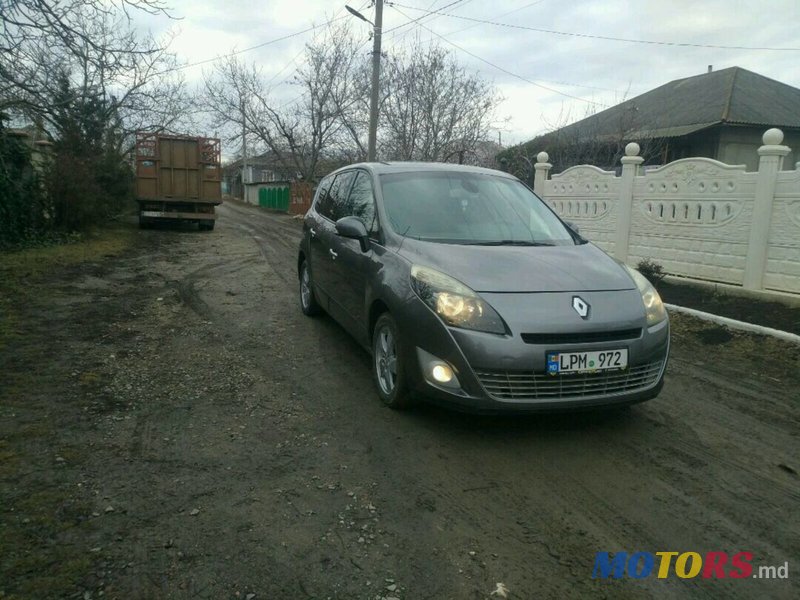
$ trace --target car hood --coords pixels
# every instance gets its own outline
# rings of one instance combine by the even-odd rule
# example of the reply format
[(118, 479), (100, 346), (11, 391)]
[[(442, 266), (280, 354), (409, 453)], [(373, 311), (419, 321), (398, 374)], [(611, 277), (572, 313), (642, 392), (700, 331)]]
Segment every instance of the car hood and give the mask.
[(590, 243), (572, 246), (476, 246), (432, 243), (406, 238), (398, 251), (400, 255), (413, 263), (431, 267), (459, 280), (477, 292), (554, 292), (605, 291), (635, 289), (635, 284), (624, 268), (598, 248)]

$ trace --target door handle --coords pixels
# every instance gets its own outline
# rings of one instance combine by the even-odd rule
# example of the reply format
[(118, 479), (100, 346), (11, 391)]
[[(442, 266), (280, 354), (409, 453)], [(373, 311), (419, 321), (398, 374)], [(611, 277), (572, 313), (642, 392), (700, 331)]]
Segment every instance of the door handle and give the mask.
[(334, 249), (329, 249), (329, 253), (332, 259), (334, 260), (338, 257), (338, 253), (333, 250)]
[(313, 228), (309, 228), (309, 231), (312, 238), (315, 237), (316, 237), (316, 232)]

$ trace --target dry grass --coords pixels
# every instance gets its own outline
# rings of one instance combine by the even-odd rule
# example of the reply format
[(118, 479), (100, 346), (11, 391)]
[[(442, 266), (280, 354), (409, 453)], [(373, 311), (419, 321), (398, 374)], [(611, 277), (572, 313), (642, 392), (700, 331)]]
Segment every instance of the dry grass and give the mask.
[[(56, 418), (50, 415), (51, 408), (31, 398), (30, 390), (41, 386), (41, 370), (24, 366), (40, 360), (42, 340), (30, 338), (29, 306), (39, 304), (73, 270), (125, 253), (137, 240), (137, 231), (134, 226), (114, 225), (72, 243), (0, 253), (0, 408), (0, 412), (6, 421), (0, 432), (0, 478), (4, 483), (0, 500), (3, 524), (0, 528), (0, 598), (57, 598), (71, 596), (91, 578), (93, 564), (98, 559), (85, 546), (74, 541), (92, 535), (91, 505), (63, 481), (76, 475), (61, 472), (67, 468), (52, 464), (54, 455), (58, 455), (65, 465), (82, 465), (89, 451), (82, 443), (60, 438)], [(80, 386), (94, 386), (99, 380), (99, 374), (87, 372), (80, 377)], [(17, 367), (11, 367), (12, 357), (16, 359)]]
[[(130, 225), (115, 225), (87, 235), (85, 239), (76, 242), (39, 248), (34, 248), (0, 253), (0, 282), (18, 282), (25, 279), (43, 277), (57, 269), (86, 262), (119, 255), (131, 246), (136, 236), (136, 229)], [(0, 283), (0, 291), (5, 286)]]
[(0, 252), (0, 350), (17, 340), (22, 333), (16, 308), (26, 302), (31, 286), (42, 283), (46, 278), (68, 268), (89, 262), (120, 255), (132, 246), (136, 238), (137, 231), (133, 225), (115, 224), (107, 228), (90, 233), (82, 240), (66, 244), (12, 251)]

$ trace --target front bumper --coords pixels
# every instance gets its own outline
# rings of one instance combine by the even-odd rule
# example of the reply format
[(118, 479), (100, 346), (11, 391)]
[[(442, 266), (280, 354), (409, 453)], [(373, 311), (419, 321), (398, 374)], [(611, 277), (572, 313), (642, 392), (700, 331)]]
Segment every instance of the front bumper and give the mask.
[[(592, 319), (584, 321), (570, 311), (571, 294), (481, 294), (502, 315), (516, 315), (513, 323), (507, 320), (511, 333), (503, 336), (448, 327), (425, 305), (416, 298), (407, 302), (399, 323), (403, 336), (412, 390), (430, 400), (472, 412), (541, 411), (562, 410), (637, 403), (656, 397), (662, 388), (669, 352), (669, 320), (647, 328), (639, 292), (633, 291), (580, 293), (593, 307)], [(629, 364), (624, 371), (549, 376), (546, 371), (546, 353), (556, 351), (610, 350), (628, 348)], [(460, 389), (454, 390), (432, 383), (421, 370), (418, 348), (450, 364), (458, 378)], [(614, 332), (626, 332), (624, 338), (615, 337)]]

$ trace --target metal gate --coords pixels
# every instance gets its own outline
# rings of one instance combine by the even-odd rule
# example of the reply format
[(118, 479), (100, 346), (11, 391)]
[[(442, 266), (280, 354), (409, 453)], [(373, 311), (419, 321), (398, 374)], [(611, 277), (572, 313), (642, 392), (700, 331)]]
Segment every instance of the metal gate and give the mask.
[(264, 187), (259, 190), (259, 206), (265, 208), (286, 212), (289, 208), (290, 190), (288, 185)]

